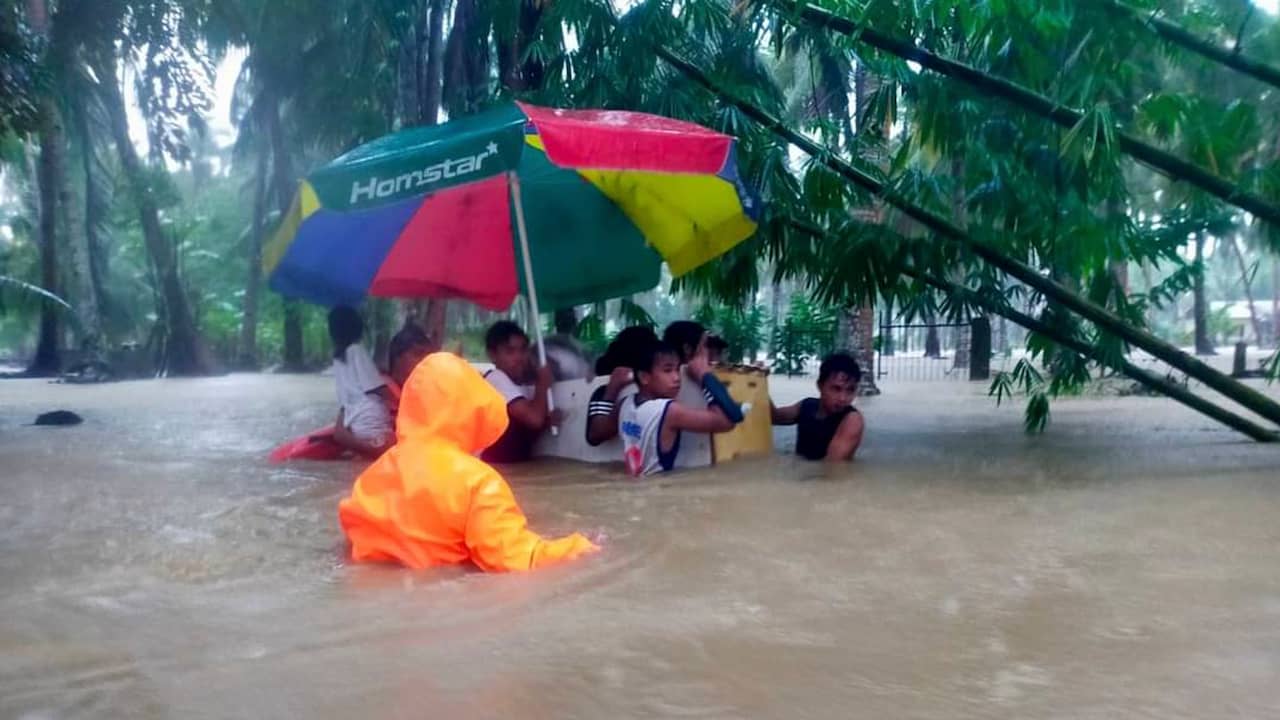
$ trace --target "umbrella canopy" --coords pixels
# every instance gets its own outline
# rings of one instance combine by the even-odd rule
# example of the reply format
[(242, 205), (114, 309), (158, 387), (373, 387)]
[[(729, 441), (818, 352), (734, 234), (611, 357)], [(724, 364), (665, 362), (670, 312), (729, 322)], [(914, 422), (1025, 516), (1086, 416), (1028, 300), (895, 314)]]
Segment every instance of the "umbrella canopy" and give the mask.
[(271, 288), (281, 293), (325, 305), (354, 304), (366, 296), (462, 298), (494, 310), (506, 309), (525, 288), (512, 187), (522, 198), (536, 298), (545, 310), (589, 303), (651, 289), (657, 284), (663, 259), (676, 277), (722, 254), (755, 232), (760, 202), (738, 175), (733, 138), (693, 124), (632, 112), (555, 110), (516, 103), (437, 126), (412, 128), (362, 145), (311, 174), (301, 186), (278, 232), (263, 252)]

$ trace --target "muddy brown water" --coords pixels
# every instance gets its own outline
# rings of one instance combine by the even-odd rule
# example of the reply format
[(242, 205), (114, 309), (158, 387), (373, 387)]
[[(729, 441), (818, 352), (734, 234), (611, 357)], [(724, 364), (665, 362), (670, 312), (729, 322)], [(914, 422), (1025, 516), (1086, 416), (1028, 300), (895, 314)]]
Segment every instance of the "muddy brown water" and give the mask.
[[(859, 462), (834, 472), (784, 456), (636, 483), (614, 470), (552, 462), (508, 473), (535, 527), (543, 531), (596, 530), (608, 535), (605, 552), (580, 564), (526, 576), (488, 576), (456, 569), (422, 572), (346, 564), (334, 509), (358, 469), (352, 462), (267, 466), (263, 457), (275, 443), (333, 417), (329, 378), (238, 376), (67, 387), (26, 380), (0, 382), (0, 718), (672, 718), (1280, 718), (1280, 450), (1253, 445), (1158, 398), (1082, 399), (1056, 403), (1050, 435), (1029, 439), (1020, 432), (1020, 407), (995, 408), (981, 387), (958, 384), (899, 386), (863, 404), (870, 430)], [(87, 422), (72, 428), (25, 427), (38, 412), (56, 408), (77, 410)], [(806, 385), (775, 380), (775, 396), (796, 398)]]

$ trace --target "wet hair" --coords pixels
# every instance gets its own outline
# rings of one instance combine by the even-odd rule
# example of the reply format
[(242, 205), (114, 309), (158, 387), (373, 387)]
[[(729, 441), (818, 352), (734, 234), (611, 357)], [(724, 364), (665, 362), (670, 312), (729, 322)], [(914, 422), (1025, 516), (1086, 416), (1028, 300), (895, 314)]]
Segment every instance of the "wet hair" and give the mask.
[(335, 359), (341, 360), (349, 346), (360, 341), (364, 331), (364, 323), (358, 311), (352, 307), (345, 305), (338, 305), (331, 309), (328, 315), (328, 329), (333, 345)]
[(646, 345), (637, 352), (632, 361), (631, 368), (638, 378), (640, 372), (650, 372), (661, 357), (673, 357), (679, 360), (680, 355), (677, 349), (665, 341), (658, 341)]
[(706, 332), (706, 328), (700, 323), (686, 320), (674, 322), (667, 326), (662, 337), (663, 342), (676, 349), (681, 362), (686, 362), (690, 359), (686, 354), (686, 348), (696, 348)]
[(431, 344), (429, 336), (421, 327), (411, 322), (408, 322), (393, 336), (388, 345), (388, 368), (393, 369), (398, 359), (401, 355), (415, 347), (422, 346), (427, 346)]
[(634, 365), (637, 358), (648, 346), (656, 344), (659, 340), (653, 329), (645, 326), (633, 326), (624, 329), (610, 342), (605, 352), (597, 361), (595, 365), (595, 374), (600, 375), (607, 375), (620, 367), (630, 368)]
[(855, 358), (850, 354), (843, 352), (836, 352), (825, 357), (820, 365), (818, 383), (823, 384), (835, 374), (846, 374), (855, 384), (861, 381), (862, 371)]
[(505, 344), (513, 337), (520, 337), (528, 340), (526, 333), (516, 323), (506, 320), (495, 322), (488, 330), (485, 336), (485, 345), (487, 350), (492, 351)]

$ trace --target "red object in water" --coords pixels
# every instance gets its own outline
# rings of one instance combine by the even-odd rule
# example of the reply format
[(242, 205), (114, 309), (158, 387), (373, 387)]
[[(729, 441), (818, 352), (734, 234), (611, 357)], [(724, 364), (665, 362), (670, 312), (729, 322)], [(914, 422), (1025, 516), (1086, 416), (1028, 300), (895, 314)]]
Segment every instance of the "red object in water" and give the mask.
[(330, 425), (286, 442), (273, 450), (269, 457), (270, 462), (277, 464), (293, 460), (307, 459), (312, 460), (336, 460), (343, 457), (345, 449), (337, 443), (334, 437), (334, 427)]

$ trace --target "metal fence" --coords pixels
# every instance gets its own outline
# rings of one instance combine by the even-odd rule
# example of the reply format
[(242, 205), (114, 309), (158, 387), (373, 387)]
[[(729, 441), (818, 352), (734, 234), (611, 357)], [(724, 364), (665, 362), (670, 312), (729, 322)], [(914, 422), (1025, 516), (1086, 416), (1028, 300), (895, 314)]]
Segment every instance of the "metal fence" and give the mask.
[(968, 381), (988, 378), (991, 339), (990, 327), (984, 318), (970, 323), (894, 323), (883, 317), (876, 343), (876, 382)]

